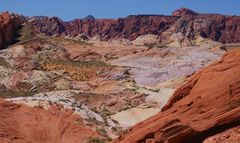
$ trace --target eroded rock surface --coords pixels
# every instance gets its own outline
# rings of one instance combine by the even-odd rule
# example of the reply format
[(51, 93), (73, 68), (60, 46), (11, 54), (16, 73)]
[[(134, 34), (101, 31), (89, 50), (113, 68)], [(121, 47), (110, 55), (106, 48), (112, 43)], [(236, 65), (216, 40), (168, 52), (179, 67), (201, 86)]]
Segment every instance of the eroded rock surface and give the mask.
[(123, 18), (115, 19), (76, 19), (68, 22), (64, 22), (60, 19), (56, 17), (34, 17), (29, 19), (28, 23), (37, 28), (41, 32), (47, 35), (57, 35), (70, 36), (75, 37), (83, 33), (90, 37), (99, 37), (96, 39), (104, 40), (117, 39), (122, 38), (127, 39), (132, 41), (139, 37), (143, 35), (152, 34), (160, 36), (159, 42), (160, 41), (164, 43), (174, 34), (180, 33), (184, 36), (185, 42), (190, 40), (189, 44), (194, 44), (190, 41), (200, 36), (225, 43), (235, 43), (240, 42), (239, 36), (240, 24), (240, 16), (227, 16), (219, 14), (205, 14), (197, 13), (191, 10), (185, 8), (181, 8), (181, 9), (174, 11), (172, 16), (168, 16), (158, 15), (134, 15)]
[(1, 136), (0, 137), (1, 143), (11, 143), (9, 142), (20, 143), (32, 142), (35, 143), (53, 143), (51, 142), (60, 143), (84, 143), (88, 142), (88, 137), (97, 136), (99, 135), (88, 127), (87, 128), (85, 124), (80, 116), (73, 114), (73, 112), (69, 110), (66, 110), (59, 106), (53, 105), (47, 110), (43, 109), (39, 107), (31, 108), (25, 105), (20, 105), (0, 100), (0, 132)]
[[(240, 62), (240, 50), (236, 49), (228, 52), (220, 61), (205, 68), (194, 75), (190, 81), (176, 91), (167, 105), (163, 108), (161, 113), (146, 120), (138, 124), (127, 133), (119, 138), (117, 142), (124, 143), (135, 143), (140, 142), (147, 143), (151, 142), (168, 143), (194, 142), (195, 143), (204, 141), (204, 139), (222, 132), (225, 130), (239, 126), (240, 120), (240, 93), (239, 95), (240, 88), (239, 84), (240, 75), (239, 71), (240, 67), (239, 60)], [(222, 142), (226, 142), (223, 139)], [(221, 142), (220, 140), (215, 142)]]
[(17, 31), (19, 28), (22, 22), (22, 21), (20, 17), (16, 15), (12, 15), (7, 12), (2, 12), (4, 13), (0, 13), (0, 49), (1, 49), (5, 47), (10, 44), (15, 40)]

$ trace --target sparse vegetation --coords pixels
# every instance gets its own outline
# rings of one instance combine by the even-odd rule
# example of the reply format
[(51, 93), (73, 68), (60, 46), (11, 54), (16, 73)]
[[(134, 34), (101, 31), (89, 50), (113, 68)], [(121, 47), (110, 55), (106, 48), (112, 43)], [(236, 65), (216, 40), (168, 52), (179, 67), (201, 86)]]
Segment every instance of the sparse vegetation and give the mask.
[(38, 92), (31, 91), (27, 91), (19, 89), (20, 90), (8, 90), (6, 86), (2, 84), (0, 84), (0, 96), (6, 98), (22, 97), (26, 97), (31, 96), (37, 93)]
[(137, 107), (139, 104), (137, 101), (133, 101), (129, 100), (127, 102), (126, 100), (125, 106), (124, 104), (123, 108), (119, 109), (118, 112), (124, 111), (130, 109)]
[(7, 63), (3, 57), (0, 57), (0, 66), (6, 67), (7, 68), (11, 68), (11, 66), (8, 62)]
[(68, 38), (60, 37), (53, 37), (51, 40), (56, 44), (60, 44), (65, 42), (69, 44), (77, 44), (89, 46), (93, 46), (93, 43), (89, 43), (85, 41), (81, 40), (77, 40)]
[(36, 94), (36, 92), (26, 91), (3, 91), (5, 92), (0, 92), (1, 97), (8, 98), (22, 97), (26, 97), (31, 96), (35, 94)]
[(89, 126), (91, 126), (95, 124), (97, 125), (101, 125), (103, 123), (97, 120), (97, 119), (93, 117), (94, 118), (91, 117), (88, 119), (85, 120), (87, 121)]
[(47, 63), (46, 62), (43, 66), (43, 69), (48, 70), (63, 70), (69, 73), (72, 78), (76, 80), (82, 81), (86, 81), (91, 79), (92, 78), (97, 76), (101, 70), (101, 69), (106, 68), (111, 66), (103, 62), (99, 61), (82, 61), (78, 62), (70, 61), (52, 61)]
[(96, 131), (108, 141), (111, 141), (112, 140), (111, 136), (110, 138), (107, 132), (104, 128), (98, 128)]
[(101, 61), (78, 61), (78, 62), (67, 60), (65, 61), (51, 61), (52, 64), (65, 65), (73, 66), (84, 67), (90, 67), (88, 68), (93, 67), (107, 67), (111, 66)]
[(18, 32), (20, 33), (20, 37), (17, 39), (20, 41), (26, 41), (30, 40), (36, 36), (34, 35), (32, 26), (30, 24), (26, 24), (22, 26), (22, 29)]
[(89, 137), (88, 139), (88, 143), (107, 143), (98, 137)]

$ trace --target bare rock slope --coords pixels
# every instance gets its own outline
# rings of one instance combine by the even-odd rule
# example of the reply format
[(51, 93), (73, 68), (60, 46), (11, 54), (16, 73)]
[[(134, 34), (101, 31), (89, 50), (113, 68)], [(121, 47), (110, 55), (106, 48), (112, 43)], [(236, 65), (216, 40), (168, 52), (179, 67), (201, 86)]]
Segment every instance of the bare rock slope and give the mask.
[(53, 106), (47, 110), (43, 109), (39, 107), (30, 108), (30, 107), (24, 105), (20, 105), (1, 100), (0, 101), (0, 142), (3, 143), (47, 143), (82, 143), (87, 142), (88, 138), (89, 137), (97, 135), (97, 133), (93, 131), (89, 128), (85, 126), (83, 121), (80, 116), (74, 115), (72, 111), (68, 110), (64, 110), (64, 109), (58, 106)]
[[(240, 122), (240, 72), (239, 74), (240, 66), (240, 52), (239, 48), (234, 50), (230, 51), (218, 62), (209, 66), (198, 72), (192, 77), (190, 81), (177, 90), (172, 97), (169, 102), (162, 110), (162, 112), (138, 124), (127, 132), (125, 135), (121, 136), (117, 142), (122, 143), (176, 143), (191, 142), (195, 143), (202, 142), (209, 137), (213, 136), (232, 128), (239, 126)], [(240, 141), (239, 132), (235, 131), (235, 139), (232, 141), (238, 142)], [(218, 140), (219, 143), (224, 142), (224, 140)]]

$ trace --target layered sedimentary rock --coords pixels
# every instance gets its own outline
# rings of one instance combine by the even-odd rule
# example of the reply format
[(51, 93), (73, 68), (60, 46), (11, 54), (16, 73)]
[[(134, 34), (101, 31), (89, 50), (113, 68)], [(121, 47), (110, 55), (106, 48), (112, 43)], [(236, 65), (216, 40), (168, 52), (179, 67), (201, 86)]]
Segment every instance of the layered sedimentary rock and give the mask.
[(60, 19), (56, 17), (38, 17), (30, 18), (28, 21), (41, 32), (50, 35), (58, 34), (59, 35), (63, 35), (76, 36), (83, 33), (91, 37), (97, 36), (102, 40), (107, 40), (115, 38), (122, 38), (131, 40), (135, 40), (137, 37), (148, 34), (152, 34), (160, 36), (160, 41), (164, 42), (170, 38), (173, 34), (180, 33), (184, 36), (184, 40), (190, 39), (191, 40), (200, 36), (204, 38), (209, 38), (213, 40), (218, 41), (225, 43), (235, 43), (240, 42), (240, 16), (227, 16), (219, 14), (200, 14), (186, 8), (182, 8), (173, 12), (173, 15), (169, 16), (157, 15), (135, 15), (129, 16), (125, 18), (113, 19), (97, 19), (91, 18), (81, 19), (77, 19), (68, 22), (64, 22)]
[(133, 40), (142, 35), (149, 34), (154, 34), (158, 35), (165, 30), (169, 28), (177, 19), (176, 17), (164, 16), (159, 16), (151, 15), (153, 16), (145, 15), (141, 15), (137, 16), (129, 16), (125, 18), (115, 19), (76, 19), (72, 21), (68, 22), (63, 22), (59, 19), (55, 17), (47, 18), (49, 17), (35, 17), (30, 19), (29, 22), (40, 31), (48, 35), (61, 34), (65, 35), (76, 36), (79, 34), (84, 33), (91, 37), (95, 36), (99, 36), (103, 40), (108, 40), (114, 38), (124, 38), (128, 39)]
[(207, 38), (225, 43), (236, 43), (240, 42), (240, 27), (240, 16), (227, 16), (219, 14), (200, 14), (186, 8), (182, 8), (173, 12), (172, 16), (154, 15), (134, 15), (123, 18), (115, 19), (99, 19), (91, 18), (77, 19), (67, 22), (62, 21), (59, 17), (43, 17), (45, 16), (19, 18), (19, 16), (7, 13), (2, 13), (0, 17), (1, 30), (0, 43), (1, 47), (10, 44), (16, 37), (16, 33), (18, 30), (20, 25), (25, 21), (33, 27), (38, 31), (45, 34), (50, 36), (55, 35), (70, 36), (74, 37), (80, 34), (85, 34), (90, 37), (97, 37), (101, 40), (120, 39), (125, 39), (134, 40), (140, 36), (150, 34), (152, 34), (160, 36), (159, 42), (165, 42), (175, 34), (179, 33), (183, 36), (182, 41), (187, 41), (195, 39), (200, 36), (204, 38)]
[(14, 36), (18, 29), (20, 24), (25, 21), (33, 27), (38, 31), (47, 35), (51, 36), (53, 35), (70, 36), (74, 37), (80, 34), (85, 34), (90, 37), (97, 37), (101, 40), (122, 39), (134, 40), (140, 36), (150, 34), (160, 36), (159, 42), (166, 42), (173, 35), (179, 33), (183, 36), (182, 41), (187, 41), (195, 39), (200, 36), (204, 38), (207, 38), (225, 43), (236, 43), (240, 42), (240, 27), (240, 16), (227, 16), (219, 14), (200, 14), (193, 11), (185, 8), (181, 8), (181, 9), (174, 11), (171, 16), (157, 15), (132, 15), (124, 18), (114, 19), (99, 19), (91, 18), (77, 19), (67, 22), (62, 21), (60, 18), (54, 17), (46, 17), (42, 16), (36, 17), (26, 17), (20, 21), (18, 16), (6, 13), (2, 13), (0, 18), (1, 30), (0, 42), (1, 46), (6, 45), (12, 42), (15, 37)]
[[(169, 102), (162, 110), (162, 112), (138, 124), (127, 132), (125, 135), (121, 136), (117, 142), (122, 143), (179, 143), (188, 142), (199, 143), (205, 141), (203, 140), (210, 141), (206, 138), (213, 136), (216, 138), (218, 134), (226, 134), (230, 131), (223, 132), (226, 130), (239, 126), (240, 122), (240, 72), (239, 74), (240, 66), (239, 62), (240, 60), (240, 50), (236, 49), (228, 52), (220, 61), (199, 71), (192, 77), (190, 81), (177, 90), (172, 97)], [(239, 137), (239, 132), (235, 131), (233, 139), (239, 141), (238, 135)]]

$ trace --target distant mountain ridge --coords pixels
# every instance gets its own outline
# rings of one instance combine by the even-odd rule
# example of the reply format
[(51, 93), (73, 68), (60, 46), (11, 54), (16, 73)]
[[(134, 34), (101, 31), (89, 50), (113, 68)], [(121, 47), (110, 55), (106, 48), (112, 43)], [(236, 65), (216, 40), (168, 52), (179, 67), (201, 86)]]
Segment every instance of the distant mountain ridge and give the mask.
[(240, 16), (227, 16), (219, 14), (200, 14), (191, 10), (185, 8), (181, 8), (173, 12), (171, 16), (157, 15), (132, 15), (124, 18), (114, 19), (96, 19), (90, 15), (83, 19), (75, 19), (71, 21), (67, 22), (62, 21), (59, 17), (35, 17), (25, 18), (25, 23), (31, 24), (36, 30), (46, 35), (53, 36), (51, 35), (70, 36), (74, 37), (80, 34), (84, 34), (90, 37), (97, 36), (100, 40), (121, 39), (125, 39), (134, 40), (138, 37), (142, 35), (150, 34), (159, 35), (161, 42), (169, 39), (172, 35), (177, 33), (181, 33), (185, 39), (193, 39), (199, 36), (217, 41), (224, 43), (236, 43), (240, 42)]

